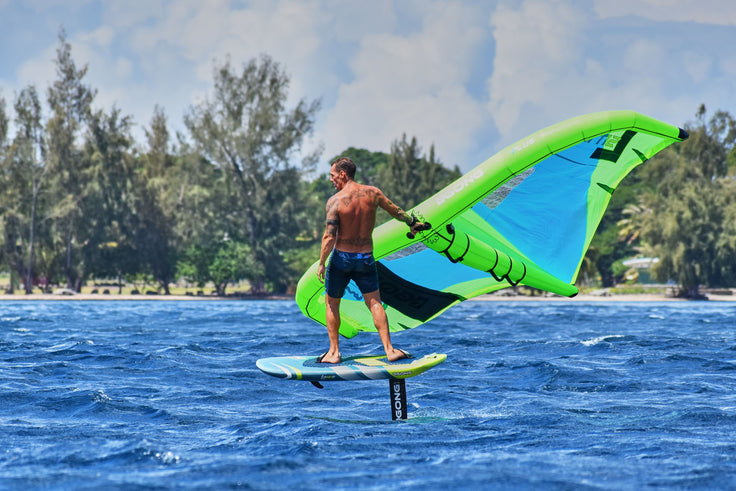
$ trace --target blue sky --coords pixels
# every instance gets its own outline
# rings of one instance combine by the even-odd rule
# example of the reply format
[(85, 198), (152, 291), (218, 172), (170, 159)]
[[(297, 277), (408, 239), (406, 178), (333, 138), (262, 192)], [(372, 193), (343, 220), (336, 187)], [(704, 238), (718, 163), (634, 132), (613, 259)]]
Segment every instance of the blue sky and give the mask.
[(133, 0), (0, 0), (0, 95), (11, 109), (15, 93), (32, 83), (44, 94), (55, 77), (54, 62), (59, 26), (65, 27), (77, 66), (88, 65), (87, 83), (98, 89), (95, 107), (108, 110), (114, 105), (134, 119), (139, 142), (157, 104), (165, 109), (171, 129), (184, 131), (183, 114), (211, 91), (213, 66), (229, 57), (236, 66), (265, 52), (282, 65), (291, 80), (290, 101), (322, 99), (314, 136), (305, 143), (304, 154), (323, 146), (323, 163), (350, 145), (384, 152), (404, 133), (416, 137), (426, 152), (433, 143), (440, 161), (467, 171), (504, 147), (537, 130), (571, 117), (602, 110), (632, 109), (680, 126), (692, 119), (701, 102), (712, 113), (720, 108), (736, 116), (736, 4), (731, 0), (553, 0), (486, 1), (378, 0), (365, 1), (307, 0), (303, 1)]

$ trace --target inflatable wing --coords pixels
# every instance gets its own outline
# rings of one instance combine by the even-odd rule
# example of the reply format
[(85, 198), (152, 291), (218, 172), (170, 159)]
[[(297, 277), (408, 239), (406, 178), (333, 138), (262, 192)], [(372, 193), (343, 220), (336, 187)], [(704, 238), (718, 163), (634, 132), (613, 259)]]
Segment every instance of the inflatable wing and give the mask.
[[(412, 328), (430, 320), (461, 301), (507, 287), (521, 284), (570, 297), (577, 294), (575, 283), (582, 261), (613, 193), (621, 181), (631, 170), (671, 144), (688, 138), (684, 130), (631, 111), (614, 111), (591, 114), (571, 119), (544, 129), (504, 149), (410, 211), (423, 221), (431, 223), (432, 229), (419, 233), (415, 239), (407, 238), (407, 225), (393, 220), (374, 230), (374, 252), (378, 266), (381, 295), (392, 331)], [(356, 285), (351, 282), (341, 304), (341, 335), (351, 337), (362, 331), (375, 331), (370, 314)], [(325, 324), (324, 286), (318, 279), (316, 262), (299, 281), (295, 298), (304, 315)]]

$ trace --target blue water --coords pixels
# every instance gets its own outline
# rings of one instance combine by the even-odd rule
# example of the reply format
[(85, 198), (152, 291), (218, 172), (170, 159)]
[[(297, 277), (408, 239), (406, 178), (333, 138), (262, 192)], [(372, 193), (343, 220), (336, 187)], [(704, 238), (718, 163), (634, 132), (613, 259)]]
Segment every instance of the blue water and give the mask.
[[(0, 489), (287, 489), (385, 489), (396, 486), (408, 489), (724, 489), (736, 486), (736, 303), (695, 303), (467, 302), (425, 326), (393, 335), (396, 346), (421, 354), (435, 351), (448, 353), (447, 362), (407, 382), (409, 421), (391, 422), (387, 381), (326, 383), (322, 391), (304, 382), (280, 380), (264, 375), (255, 367), (256, 358), (292, 354), (319, 354), (327, 346), (324, 328), (304, 318), (292, 301), (10, 302), (0, 302)], [(376, 334), (362, 334), (341, 344), (344, 355), (375, 352), (380, 345)]]

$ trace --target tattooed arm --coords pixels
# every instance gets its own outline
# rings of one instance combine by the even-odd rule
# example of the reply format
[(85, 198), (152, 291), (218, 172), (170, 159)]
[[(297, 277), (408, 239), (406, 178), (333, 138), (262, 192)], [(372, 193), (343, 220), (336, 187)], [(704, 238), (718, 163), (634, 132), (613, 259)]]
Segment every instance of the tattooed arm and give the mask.
[(325, 264), (330, 254), (334, 247), (336, 241), (339, 224), (338, 205), (338, 200), (334, 196), (328, 200), (326, 208), (326, 225), (322, 240), (320, 259), (317, 273), (320, 281), (324, 282), (326, 268)]
[(376, 189), (376, 194), (377, 204), (387, 212), (394, 218), (407, 224), (411, 226), (413, 218), (398, 206), (396, 205), (383, 194), (380, 190)]
[(413, 239), (418, 232), (429, 229), (432, 226), (427, 223), (418, 221), (414, 216), (410, 215), (403, 210), (388, 199), (380, 190), (376, 189), (376, 194), (377, 204), (389, 213), (394, 218), (405, 223), (409, 226), (411, 232), (406, 235)]

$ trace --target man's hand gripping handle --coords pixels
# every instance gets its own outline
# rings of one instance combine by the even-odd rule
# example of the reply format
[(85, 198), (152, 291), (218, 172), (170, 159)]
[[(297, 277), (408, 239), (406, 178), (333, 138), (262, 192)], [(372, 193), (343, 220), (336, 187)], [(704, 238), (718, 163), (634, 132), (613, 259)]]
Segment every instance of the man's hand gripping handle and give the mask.
[(412, 215), (412, 221), (409, 225), (410, 229), (410, 232), (407, 232), (407, 237), (413, 240), (418, 232), (423, 231), (430, 230), (432, 227), (429, 222), (419, 222), (416, 217)]

